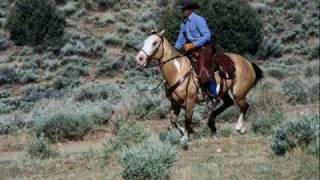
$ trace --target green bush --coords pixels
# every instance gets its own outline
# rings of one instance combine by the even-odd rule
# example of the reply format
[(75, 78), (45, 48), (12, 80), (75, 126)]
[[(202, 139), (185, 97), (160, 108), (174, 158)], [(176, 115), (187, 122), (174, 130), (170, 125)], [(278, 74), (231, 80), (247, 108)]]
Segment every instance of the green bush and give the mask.
[(150, 137), (139, 144), (132, 146), (133, 147), (124, 148), (121, 153), (121, 157), (120, 162), (123, 168), (122, 175), (124, 179), (136, 180), (141, 179), (151, 179), (155, 180), (168, 179), (169, 170), (173, 165), (175, 161), (176, 155), (176, 150), (168, 143), (164, 143), (154, 137)]
[(40, 137), (28, 143), (27, 148), (26, 146), (26, 151), (29, 156), (33, 159), (36, 158), (41, 159), (45, 159), (55, 157), (59, 155), (59, 152), (51, 146), (47, 140), (41, 137)]
[(282, 93), (288, 97), (288, 103), (293, 104), (299, 103), (300, 104), (306, 104), (308, 101), (308, 95), (306, 87), (304, 82), (299, 78), (289, 78), (282, 83), (281, 88)]
[(314, 103), (319, 103), (320, 99), (320, 82), (315, 82), (315, 83), (311, 85), (309, 91), (308, 91), (310, 94), (310, 101)]
[(269, 113), (271, 114), (265, 114), (255, 120), (252, 124), (252, 130), (255, 134), (268, 135), (274, 132), (274, 128), (280, 123), (283, 121), (284, 116), (283, 112), (279, 109), (278, 110), (274, 109), (274, 110)]
[(96, 75), (98, 76), (113, 77), (121, 73), (124, 63), (120, 58), (112, 59), (108, 58), (104, 58), (100, 61), (98, 62)]
[[(20, 119), (17, 121), (20, 123), (15, 123), (17, 118), (9, 115), (0, 115), (0, 135), (5, 135), (13, 133), (20, 129), (20, 127), (22, 128)], [(1, 105), (0, 103), (0, 108), (2, 108)]]
[(209, 137), (213, 134), (212, 133), (209, 127), (205, 124), (203, 125), (201, 125), (199, 129), (195, 132), (194, 136), (196, 139), (200, 139)]
[(121, 98), (121, 90), (118, 86), (114, 85), (104, 84), (86, 84), (88, 85), (83, 86), (77, 90), (76, 91), (74, 97), (75, 100), (78, 101), (95, 101), (104, 99), (110, 102), (111, 103), (116, 104)]
[(168, 113), (169, 108), (168, 106), (159, 95), (146, 94), (138, 99), (132, 99), (133, 101), (130, 107), (129, 111), (129, 115), (132, 116), (137, 119), (144, 120), (152, 118), (161, 118), (161, 119), (165, 118)]
[(119, 46), (123, 44), (123, 41), (117, 34), (113, 33), (111, 34), (107, 34), (103, 37), (103, 41), (105, 45), (117, 45)]
[[(71, 140), (75, 140), (82, 139), (87, 133), (93, 129), (94, 124), (98, 124), (105, 123), (108, 117), (107, 118), (108, 111), (105, 109), (103, 104), (92, 103), (86, 104), (79, 104), (69, 101), (53, 101), (49, 104), (41, 105), (38, 106), (43, 106), (35, 109), (32, 114), (32, 118), (34, 122), (34, 128), (38, 136), (42, 135), (48, 139), (53, 142), (62, 141), (66, 139)], [(104, 106), (107, 108), (109, 106)]]
[(136, 123), (123, 123), (119, 125), (119, 131), (116, 138), (108, 140), (103, 144), (103, 154), (106, 159), (110, 157), (110, 155), (116, 151), (121, 149), (124, 147), (128, 147), (141, 142), (146, 138), (148, 137), (148, 135), (144, 130), (144, 128), (142, 124)]
[(15, 67), (4, 65), (0, 65), (0, 85), (5, 84), (10, 84), (15, 83), (19, 81), (19, 73), (16, 69)]
[(59, 90), (68, 88), (72, 88), (80, 85), (80, 79), (78, 78), (69, 78), (62, 76), (58, 76), (53, 80), (52, 85), (54, 89)]
[(232, 134), (233, 130), (231, 126), (229, 125), (225, 126), (223, 126), (219, 131), (219, 135), (221, 135), (223, 137), (230, 137)]
[(15, 1), (14, 5), (10, 11), (7, 22), (7, 27), (11, 35), (10, 39), (18, 45), (36, 45), (41, 44), (45, 41), (49, 40), (58, 39), (64, 34), (64, 29), (65, 23), (64, 18), (59, 15), (56, 10), (56, 6), (52, 0), (18, 0), (20, 1)]
[(276, 68), (271, 68), (273, 69), (269, 69), (267, 72), (268, 75), (272, 77), (280, 80), (286, 77), (287, 77), (287, 75), (282, 69)]
[(319, 62), (315, 62), (317, 63), (310, 63), (310, 65), (309, 65), (305, 68), (305, 72), (304, 73), (305, 77), (309, 78), (314, 76), (319, 77), (320, 75), (320, 71)]
[(81, 37), (77, 34), (76, 34), (60, 49), (60, 53), (65, 56), (69, 56), (76, 55), (90, 57), (102, 57), (106, 52), (103, 41), (95, 37), (89, 37), (79, 38)]
[(70, 79), (76, 79), (80, 77), (80, 76), (84, 76), (88, 75), (88, 70), (89, 72), (88, 68), (74, 65), (70, 64), (62, 68), (57, 72), (57, 74)]
[(320, 158), (320, 119), (318, 115), (311, 115), (309, 116), (305, 116), (293, 119), (279, 126), (274, 135), (272, 139), (271, 147), (274, 152), (278, 155), (282, 155), (291, 149), (296, 147), (300, 147), (302, 149), (306, 152), (310, 153)]
[(267, 59), (274, 57), (280, 57), (282, 54), (282, 50), (281, 41), (280, 43), (277, 39), (273, 38), (270, 39), (264, 38), (258, 50), (257, 55), (260, 57), (258, 58)]
[(103, 27), (105, 27), (111, 24), (114, 24), (116, 21), (114, 17), (115, 16), (110, 15), (106, 15), (101, 17), (95, 22), (95, 25), (100, 28)]
[(180, 140), (182, 137), (182, 136), (179, 130), (175, 128), (169, 131), (165, 134), (161, 134), (165, 136), (163, 137), (162, 138), (160, 133), (160, 140), (162, 141), (166, 141), (170, 142), (171, 145), (178, 145), (180, 144)]
[[(196, 0), (202, 8), (196, 11), (207, 19), (209, 26), (213, 33), (212, 40), (214, 45), (218, 45), (231, 52), (255, 54), (261, 42), (263, 37), (262, 33), (263, 29), (263, 25), (257, 13), (250, 6), (246, 0), (231, 0), (227, 1), (215, 0)], [(182, 21), (182, 15), (181, 11), (176, 11), (176, 8), (172, 8), (168, 7), (162, 14), (161, 21), (161, 29), (166, 29), (166, 36), (173, 44), (178, 36), (179, 26)]]

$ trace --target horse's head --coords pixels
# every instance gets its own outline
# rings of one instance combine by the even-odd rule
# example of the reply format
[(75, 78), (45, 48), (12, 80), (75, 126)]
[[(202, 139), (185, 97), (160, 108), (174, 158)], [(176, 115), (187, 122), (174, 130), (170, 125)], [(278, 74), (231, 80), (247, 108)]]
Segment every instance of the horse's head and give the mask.
[[(145, 66), (148, 64), (150, 64), (154, 59), (160, 60), (163, 53), (162, 51), (162, 55), (160, 51), (161, 49), (163, 52), (163, 44), (164, 40), (163, 37), (162, 37), (165, 32), (163, 29), (160, 33), (152, 32), (150, 36), (144, 41), (144, 44), (142, 48), (138, 53), (136, 56), (136, 60), (137, 64), (144, 67)], [(162, 50), (161, 48), (162, 46)]]

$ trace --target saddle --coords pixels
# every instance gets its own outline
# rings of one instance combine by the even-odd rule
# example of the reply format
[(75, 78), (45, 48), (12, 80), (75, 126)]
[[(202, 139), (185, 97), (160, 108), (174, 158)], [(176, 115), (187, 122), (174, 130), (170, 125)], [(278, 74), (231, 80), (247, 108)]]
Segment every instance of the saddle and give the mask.
[(225, 79), (234, 79), (235, 77), (235, 71), (236, 71), (234, 62), (232, 61), (230, 57), (222, 53), (216, 53), (214, 57), (214, 61), (218, 67), (220, 76)]
[[(222, 53), (216, 53), (213, 57), (213, 63), (211, 68), (214, 69), (214, 73), (216, 71), (218, 71), (220, 76), (227, 80), (236, 78), (235, 77), (235, 71), (236, 71), (234, 62), (232, 60), (230, 57)], [(188, 55), (189, 60), (190, 60), (193, 67), (196, 71), (198, 75), (198, 68), (196, 64), (197, 59), (195, 57), (189, 56)]]

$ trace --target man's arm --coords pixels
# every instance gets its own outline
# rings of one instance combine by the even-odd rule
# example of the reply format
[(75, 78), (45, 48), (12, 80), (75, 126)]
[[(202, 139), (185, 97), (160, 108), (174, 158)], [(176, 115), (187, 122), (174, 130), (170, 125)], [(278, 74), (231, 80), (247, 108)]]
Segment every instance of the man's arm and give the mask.
[(211, 33), (207, 24), (206, 20), (204, 18), (200, 17), (196, 19), (195, 24), (197, 28), (201, 35), (201, 36), (197, 41), (193, 42), (193, 45), (196, 47), (201, 47), (206, 44), (206, 43), (210, 41), (211, 37)]
[(186, 42), (185, 31), (183, 23), (182, 25), (181, 23), (179, 35), (177, 40), (175, 46), (176, 49), (181, 50), (184, 46)]

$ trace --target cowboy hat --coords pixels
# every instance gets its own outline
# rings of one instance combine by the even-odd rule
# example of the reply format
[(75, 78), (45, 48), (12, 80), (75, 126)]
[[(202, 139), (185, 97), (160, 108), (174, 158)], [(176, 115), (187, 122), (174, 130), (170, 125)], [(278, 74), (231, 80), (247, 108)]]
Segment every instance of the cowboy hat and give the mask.
[(182, 1), (178, 6), (179, 8), (183, 10), (190, 9), (199, 9), (200, 7), (198, 3), (193, 3), (192, 0), (182, 0)]

